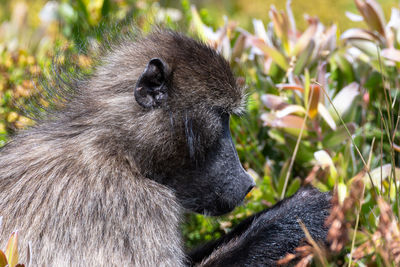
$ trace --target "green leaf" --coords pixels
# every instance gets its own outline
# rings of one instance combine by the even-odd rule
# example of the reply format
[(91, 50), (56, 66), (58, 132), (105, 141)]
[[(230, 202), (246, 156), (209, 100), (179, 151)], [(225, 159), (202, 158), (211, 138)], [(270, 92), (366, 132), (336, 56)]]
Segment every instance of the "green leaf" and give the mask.
[(304, 94), (303, 99), (305, 108), (306, 107), (308, 107), (309, 98), (310, 88), (310, 74), (308, 69), (305, 69), (304, 78)]
[(290, 162), (290, 158), (286, 160), (281, 169), (281, 171), (279, 175), (278, 182), (277, 190), (279, 194), (277, 195), (281, 195), (282, 193), (286, 178), (286, 177)]
[(315, 44), (314, 40), (311, 40), (305, 51), (302, 52), (299, 56), (296, 62), (294, 69), (294, 73), (298, 75), (301, 73), (310, 61), (314, 52)]
[[(350, 138), (344, 126), (340, 126), (337, 130), (329, 133), (325, 136), (322, 142), (323, 142), (323, 146), (327, 148), (333, 148), (345, 142), (347, 142)], [(352, 135), (355, 131), (356, 126), (354, 123), (350, 123), (346, 125)]]
[[(300, 142), (298, 150), (295, 161), (296, 163), (302, 165), (300, 164), (308, 163), (313, 160), (314, 156), (313, 153), (315, 148), (310, 143), (305, 140), (301, 141), (303, 142)], [(296, 140), (292, 138), (286, 138), (286, 145), (292, 155), (293, 150), (296, 145)], [(298, 135), (298, 133), (296, 137), (297, 139)], [(301, 137), (304, 138), (304, 137), (305, 136)]]
[(78, 16), (72, 6), (67, 3), (62, 3), (59, 8), (59, 13), (63, 20), (70, 23), (74, 23), (78, 20)]
[(107, 16), (110, 12), (111, 10), (112, 4), (110, 0), (104, 0), (103, 3), (101, 10), (101, 14), (103, 18)]
[(334, 54), (333, 58), (335, 63), (337, 64), (339, 68), (343, 73), (346, 77), (348, 81), (354, 81), (354, 76), (353, 69), (352, 65), (344, 55), (345, 54), (341, 53), (342, 51), (339, 52)]
[(87, 9), (86, 4), (81, 0), (77, 0), (78, 8), (84, 16), (86, 21), (89, 21), (89, 13)]
[(286, 195), (286, 196), (290, 196), (294, 194), (299, 189), (301, 185), (301, 179), (298, 177), (296, 177), (290, 184), (287, 190)]
[(276, 129), (272, 129), (268, 131), (268, 134), (270, 138), (274, 140), (280, 144), (285, 144), (285, 137), (284, 137), (282, 132)]

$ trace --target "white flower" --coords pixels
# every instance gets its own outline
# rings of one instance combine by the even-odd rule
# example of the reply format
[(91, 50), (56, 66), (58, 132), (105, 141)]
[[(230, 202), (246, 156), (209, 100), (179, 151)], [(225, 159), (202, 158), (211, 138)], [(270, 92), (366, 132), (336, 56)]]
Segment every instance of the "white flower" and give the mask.
[(59, 4), (55, 1), (50, 1), (46, 3), (40, 12), (39, 17), (42, 23), (49, 23), (54, 21), (57, 20)]

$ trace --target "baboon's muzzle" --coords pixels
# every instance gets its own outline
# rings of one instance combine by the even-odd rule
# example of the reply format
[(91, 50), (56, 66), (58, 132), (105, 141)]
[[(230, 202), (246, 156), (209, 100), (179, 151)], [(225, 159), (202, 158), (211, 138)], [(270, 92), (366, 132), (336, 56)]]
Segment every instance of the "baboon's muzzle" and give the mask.
[(235, 207), (242, 202), (247, 193), (255, 186), (255, 182), (247, 172), (243, 168), (241, 164), (230, 133), (229, 124), (229, 116), (223, 117), (223, 132), (218, 145), (215, 150), (212, 151), (212, 155), (210, 159), (206, 176), (210, 179), (214, 181), (214, 189), (210, 193), (215, 196), (213, 203), (209, 204), (213, 206), (206, 209), (206, 210), (213, 215), (218, 215), (226, 213), (230, 211)]

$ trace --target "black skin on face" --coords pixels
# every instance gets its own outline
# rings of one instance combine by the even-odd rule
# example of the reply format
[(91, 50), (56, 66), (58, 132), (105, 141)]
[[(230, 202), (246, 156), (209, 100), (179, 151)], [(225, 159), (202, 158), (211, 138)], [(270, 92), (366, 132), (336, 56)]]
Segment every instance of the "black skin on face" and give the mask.
[(191, 170), (187, 170), (186, 174), (181, 174), (183, 178), (178, 178), (179, 183), (169, 185), (176, 190), (178, 198), (184, 207), (192, 211), (213, 216), (221, 215), (231, 211), (242, 202), (246, 195), (255, 185), (254, 181), (243, 168), (240, 162), (230, 134), (229, 125), (229, 114), (223, 114), (221, 118), (222, 132), (216, 144), (208, 151), (204, 162)]

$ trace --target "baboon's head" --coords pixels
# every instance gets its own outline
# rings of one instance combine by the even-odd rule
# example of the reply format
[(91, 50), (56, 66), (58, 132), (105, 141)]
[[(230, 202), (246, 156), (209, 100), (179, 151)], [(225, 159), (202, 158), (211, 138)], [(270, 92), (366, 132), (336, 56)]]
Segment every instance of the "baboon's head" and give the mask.
[(243, 91), (237, 84), (227, 61), (209, 46), (171, 31), (157, 31), (136, 42), (124, 42), (114, 48), (94, 76), (92, 89), (105, 95), (97, 97), (107, 116), (107, 123), (115, 136), (115, 147), (123, 147), (138, 169), (146, 177), (152, 179), (173, 189), (184, 207), (194, 211), (216, 215), (228, 212), (241, 202), (254, 185), (252, 178), (242, 168), (230, 134), (229, 124), (230, 114), (239, 112), (243, 101)]

